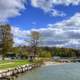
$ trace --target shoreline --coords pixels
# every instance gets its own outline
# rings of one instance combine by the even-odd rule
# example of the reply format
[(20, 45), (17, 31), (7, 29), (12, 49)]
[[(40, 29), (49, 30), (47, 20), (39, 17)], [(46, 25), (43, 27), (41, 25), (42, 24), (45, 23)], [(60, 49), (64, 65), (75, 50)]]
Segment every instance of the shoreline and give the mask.
[(66, 64), (71, 64), (73, 62), (67, 62), (69, 63), (65, 62), (59, 62), (53, 61), (55, 62), (50, 61), (46, 61), (45, 63), (44, 61), (42, 65), (38, 63), (39, 64), (28, 64), (16, 67), (17, 68), (10, 68), (3, 70), (0, 71), (0, 79), (2, 79), (9, 78), (10, 80), (10, 78), (18, 76), (18, 74), (25, 73), (25, 72), (33, 70), (35, 68), (37, 68), (41, 66), (42, 67), (50, 66), (55, 65), (53, 66)]
[(69, 64), (73, 62), (65, 63), (67, 62), (62, 63), (64, 62), (58, 62), (46, 61), (48, 62), (44, 62), (44, 66), (56, 65), (58, 65)]
[(10, 68), (0, 71), (0, 79), (10, 79), (14, 77), (17, 77), (18, 75), (19, 74), (24, 73), (28, 71), (30, 71), (35, 68), (40, 67), (40, 64), (27, 64), (25, 65), (19, 66), (15, 68)]

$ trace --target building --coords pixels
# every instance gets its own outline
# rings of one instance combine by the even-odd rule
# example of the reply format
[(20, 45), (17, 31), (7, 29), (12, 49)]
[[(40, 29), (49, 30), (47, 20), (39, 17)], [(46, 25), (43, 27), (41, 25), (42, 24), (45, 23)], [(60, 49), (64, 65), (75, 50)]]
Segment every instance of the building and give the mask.
[(11, 50), (13, 43), (13, 35), (11, 33), (11, 29), (10, 25), (0, 25), (0, 55), (3, 55)]

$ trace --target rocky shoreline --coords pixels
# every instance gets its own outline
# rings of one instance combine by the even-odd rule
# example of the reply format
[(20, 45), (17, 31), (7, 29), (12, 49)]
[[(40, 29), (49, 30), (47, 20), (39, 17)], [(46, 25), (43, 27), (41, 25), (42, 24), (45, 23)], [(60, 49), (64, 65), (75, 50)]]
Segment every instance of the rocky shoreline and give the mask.
[(17, 75), (28, 71), (29, 71), (35, 68), (40, 67), (40, 64), (26, 64), (26, 65), (15, 67), (17, 68), (10, 69), (3, 71), (0, 72), (0, 80), (15, 80), (11, 78), (15, 77), (19, 76)]

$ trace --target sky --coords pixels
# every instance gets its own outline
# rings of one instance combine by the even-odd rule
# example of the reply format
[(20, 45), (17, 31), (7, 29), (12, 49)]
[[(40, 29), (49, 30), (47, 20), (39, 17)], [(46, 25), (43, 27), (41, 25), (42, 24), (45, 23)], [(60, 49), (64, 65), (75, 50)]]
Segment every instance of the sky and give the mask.
[(50, 46), (61, 47), (76, 48), (80, 48), (80, 0), (0, 0), (0, 23), (7, 23), (11, 25), (13, 36), (14, 34), (14, 39), (15, 45), (22, 45), (29, 44), (24, 40), (29, 39), (27, 35), (28, 35), (32, 32), (30, 31), (37, 31), (41, 33), (44, 38), (43, 41), (43, 46)]

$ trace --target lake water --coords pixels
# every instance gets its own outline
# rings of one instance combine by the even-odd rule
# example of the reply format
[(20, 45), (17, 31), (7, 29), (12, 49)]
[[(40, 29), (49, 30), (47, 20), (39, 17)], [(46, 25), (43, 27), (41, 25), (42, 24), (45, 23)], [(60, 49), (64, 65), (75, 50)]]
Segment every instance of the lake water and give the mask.
[(24, 74), (19, 75), (19, 77), (15, 80), (80, 80), (80, 63), (71, 63), (73, 64), (68, 64), (58, 65), (54, 65), (50, 66), (52, 65), (48, 66), (42, 67), (31, 71)]

